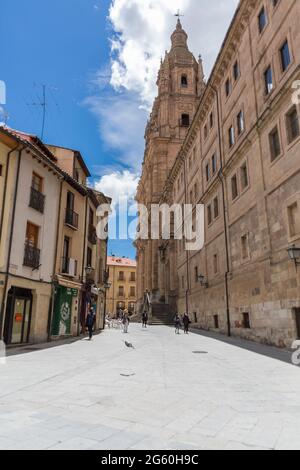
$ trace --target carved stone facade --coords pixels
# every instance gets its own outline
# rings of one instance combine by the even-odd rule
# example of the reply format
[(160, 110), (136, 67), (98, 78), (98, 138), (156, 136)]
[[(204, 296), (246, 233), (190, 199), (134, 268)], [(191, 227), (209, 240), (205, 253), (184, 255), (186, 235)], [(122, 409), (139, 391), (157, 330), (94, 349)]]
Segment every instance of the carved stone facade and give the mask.
[[(179, 21), (171, 37), (172, 45), (170, 52), (166, 52), (165, 58), (162, 62), (157, 81), (158, 91), (158, 96), (155, 101), (145, 134), (146, 146), (142, 175), (139, 183), (136, 200), (150, 209), (151, 204), (158, 204), (162, 196), (166, 181), (185, 138), (198, 106), (200, 98), (205, 88), (201, 57), (198, 63), (188, 48), (187, 42), (188, 38)], [(146, 289), (152, 292), (152, 298), (158, 301), (162, 298), (162, 281), (159, 275), (159, 240), (150, 240), (148, 241), (138, 241), (137, 246), (138, 268), (138, 292), (141, 300)]]
[[(253, 0), (241, 0), (184, 142), (170, 171), (160, 199), (160, 203), (201, 204), (205, 205), (205, 247), (200, 251), (190, 252), (185, 250), (185, 241), (159, 241), (159, 255), (153, 242), (143, 247), (147, 259), (159, 258), (158, 273), (152, 272), (153, 279), (162, 279), (162, 298), (168, 305), (169, 297), (176, 300), (176, 308), (181, 313), (188, 311), (196, 326), (280, 346), (290, 346), (294, 340), (300, 337), (300, 272), (290, 260), (287, 251), (290, 245), (300, 246), (300, 106), (291, 98), (295, 95), (293, 85), (300, 77), (300, 3), (296, 0), (273, 1)], [(140, 267), (138, 272), (145, 274), (138, 293), (152, 289), (147, 270)]]

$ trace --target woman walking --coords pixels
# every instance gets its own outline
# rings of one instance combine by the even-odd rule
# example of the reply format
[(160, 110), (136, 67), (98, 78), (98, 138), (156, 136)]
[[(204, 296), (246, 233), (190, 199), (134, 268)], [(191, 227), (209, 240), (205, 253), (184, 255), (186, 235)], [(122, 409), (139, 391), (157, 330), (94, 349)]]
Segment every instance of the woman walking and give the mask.
[(185, 334), (189, 334), (189, 326), (191, 322), (187, 313), (185, 313), (183, 317), (184, 333)]
[(122, 322), (123, 326), (123, 332), (127, 334), (128, 333), (129, 321), (128, 311), (126, 310), (125, 309), (123, 316)]
[(147, 328), (148, 320), (148, 313), (145, 311), (142, 316), (142, 324), (143, 328)]

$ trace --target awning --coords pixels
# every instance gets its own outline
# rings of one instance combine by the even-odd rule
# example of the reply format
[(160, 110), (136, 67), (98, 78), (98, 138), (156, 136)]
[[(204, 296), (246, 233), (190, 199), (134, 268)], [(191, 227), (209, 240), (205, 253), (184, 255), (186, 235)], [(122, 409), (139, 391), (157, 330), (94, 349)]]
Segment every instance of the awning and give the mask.
[(57, 274), (56, 279), (59, 285), (68, 288), (81, 290), (83, 286), (83, 284), (71, 281)]

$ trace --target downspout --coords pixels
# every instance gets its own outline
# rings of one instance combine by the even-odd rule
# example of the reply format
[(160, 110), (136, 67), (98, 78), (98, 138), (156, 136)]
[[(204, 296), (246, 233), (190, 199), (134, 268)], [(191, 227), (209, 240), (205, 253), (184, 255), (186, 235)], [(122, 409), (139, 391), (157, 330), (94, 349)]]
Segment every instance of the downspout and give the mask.
[[(87, 230), (88, 230), (87, 225), (87, 217), (88, 199), (89, 197), (87, 192), (86, 196), (85, 211), (84, 233), (83, 249), (82, 266), (82, 270), (81, 274), (82, 278), (82, 285), (84, 282), (85, 262), (86, 254), (86, 250)], [(80, 334), (80, 326), (82, 319), (82, 294), (80, 300), (78, 307), (78, 312), (77, 331), (78, 337)], [(85, 325), (82, 325), (83, 334), (84, 332)]]
[(62, 199), (63, 179), (61, 179), (60, 185), (59, 202), (58, 211), (57, 226), (56, 235), (55, 250), (53, 268), (53, 272), (51, 288), (52, 292), (51, 299), (49, 307), (48, 321), (47, 330), (47, 339), (49, 343), (51, 340), (51, 330), (54, 312), (55, 298), (55, 280), (54, 280), (56, 272), (56, 266), (58, 254), (59, 231), (60, 229), (60, 222)]
[[(107, 311), (107, 301), (108, 289), (105, 288), (104, 306), (104, 310), (103, 327), (103, 331), (105, 328), (105, 319)], [(109, 272), (107, 264), (108, 252), (108, 236), (107, 239), (105, 241), (105, 273), (108, 272)], [(107, 283), (109, 282), (109, 278), (107, 278)], [(107, 277), (107, 274), (106, 275)]]
[(13, 240), (13, 236), (15, 224), (15, 219), (17, 199), (19, 182), (20, 172), (21, 161), (21, 157), (23, 150), (27, 147), (23, 146), (18, 153), (18, 159), (16, 179), (15, 193), (14, 196), (13, 205), (12, 218), (10, 234), (8, 252), (6, 269), (4, 287), (3, 292), (3, 296), (1, 304), (0, 317), (0, 340), (3, 336), (3, 328), (4, 312), (6, 300), (8, 283), (9, 275), (9, 270), (11, 258), (12, 244)]
[(20, 148), (18, 144), (15, 148), (10, 151), (7, 155), (7, 161), (5, 177), (3, 193), (3, 198), (1, 214), (0, 227), (0, 242), (1, 244), (2, 237), (3, 225), (4, 219), (4, 215), (6, 200), (7, 193), (8, 175), (9, 171), (10, 155)]
[[(190, 284), (190, 280), (189, 261), (189, 252), (190, 251), (186, 250), (186, 271), (187, 279), (186, 298), (186, 314), (189, 315), (189, 302)], [(185, 204), (187, 207), (188, 203), (187, 184), (186, 164), (186, 159), (184, 158), (183, 162), (184, 168), (184, 172), (185, 192)], [(184, 221), (185, 219), (185, 209), (184, 211)], [(184, 237), (185, 235), (185, 230), (184, 232)]]
[(227, 212), (225, 195), (225, 185), (223, 172), (224, 166), (224, 159), (222, 147), (221, 134), (221, 127), (220, 106), (219, 97), (217, 89), (211, 84), (210, 85), (216, 96), (217, 102), (218, 129), (219, 150), (220, 154), (220, 160), (221, 166), (218, 175), (222, 188), (222, 201), (223, 215), (224, 225), (225, 247), (226, 262), (225, 285), (226, 313), (227, 321), (227, 329), (228, 337), (231, 337), (231, 325), (230, 310), (229, 287), (230, 264), (229, 251), (229, 240), (228, 233)]

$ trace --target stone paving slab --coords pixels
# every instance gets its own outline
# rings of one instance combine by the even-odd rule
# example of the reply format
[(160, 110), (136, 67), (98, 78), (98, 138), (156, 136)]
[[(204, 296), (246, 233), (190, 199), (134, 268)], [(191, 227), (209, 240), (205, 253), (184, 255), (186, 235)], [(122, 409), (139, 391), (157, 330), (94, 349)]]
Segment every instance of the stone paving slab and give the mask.
[[(202, 334), (175, 335), (173, 329), (161, 326), (150, 327), (146, 332), (138, 325), (131, 325), (127, 339), (134, 344), (135, 350), (125, 348), (123, 332), (115, 330), (107, 330), (90, 342), (85, 339), (31, 352), (9, 356), (5, 366), (0, 366), (0, 449), (92, 449), (96, 450), (133, 449), (155, 450), (224, 449), (300, 449), (300, 368), (280, 359), (268, 350), (265, 355), (260, 344), (257, 353), (252, 343), (251, 350)], [(206, 354), (193, 354), (196, 350)]]

